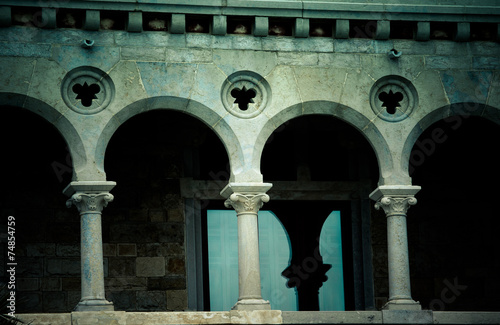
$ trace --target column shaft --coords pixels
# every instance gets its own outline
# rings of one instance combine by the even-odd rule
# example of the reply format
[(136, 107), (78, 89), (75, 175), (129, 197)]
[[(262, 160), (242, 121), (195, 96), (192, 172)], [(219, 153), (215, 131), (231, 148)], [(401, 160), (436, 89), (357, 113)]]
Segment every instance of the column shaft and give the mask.
[(81, 281), (82, 293), (82, 301), (91, 300), (96, 300), (105, 299), (104, 294), (104, 278), (103, 255), (102, 245), (101, 214), (99, 213), (86, 213), (81, 215), (81, 271), (82, 277)]
[(238, 254), (239, 286), (239, 299), (262, 299), (261, 290), (260, 268), (258, 234), (258, 218), (256, 214), (250, 214), (242, 213), (238, 215)]
[(402, 215), (396, 215), (387, 217), (388, 253), (389, 290), (389, 301), (397, 299), (407, 299), (411, 300), (410, 277), (409, 269), (408, 246), (407, 237), (406, 216)]

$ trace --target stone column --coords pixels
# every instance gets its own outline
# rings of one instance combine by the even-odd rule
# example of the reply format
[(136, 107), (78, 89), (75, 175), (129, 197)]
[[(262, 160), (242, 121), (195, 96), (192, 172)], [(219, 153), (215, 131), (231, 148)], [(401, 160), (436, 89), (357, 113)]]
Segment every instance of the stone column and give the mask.
[(264, 183), (254, 184), (250, 183), (240, 184), (231, 183), (220, 193), (227, 198), (224, 206), (234, 208), (237, 214), (238, 222), (238, 259), (239, 281), (239, 297), (237, 302), (232, 309), (237, 310), (270, 310), (270, 302), (262, 299), (261, 290), (260, 265), (259, 254), (258, 216), (258, 212), (264, 203), (269, 201), (269, 197), (265, 192), (273, 185)]
[(407, 235), (406, 218), (407, 211), (411, 205), (415, 205), (417, 201), (414, 196), (420, 189), (420, 186), (379, 186), (375, 191), (370, 194), (371, 198), (376, 201), (375, 208), (378, 209), (382, 208), (386, 214), (387, 220), (388, 248), (389, 297), (388, 301), (384, 308), (390, 310), (421, 310), (420, 304), (412, 299), (411, 294)]
[(114, 186), (115, 182), (73, 182), (65, 189), (65, 193), (72, 196), (66, 203), (68, 208), (75, 205), (80, 213), (81, 219), (81, 286), (82, 290), (81, 295), (81, 299), (75, 309), (77, 311), (114, 311), (114, 305), (105, 299), (102, 238), (101, 219), (101, 211), (114, 197), (108, 192)]

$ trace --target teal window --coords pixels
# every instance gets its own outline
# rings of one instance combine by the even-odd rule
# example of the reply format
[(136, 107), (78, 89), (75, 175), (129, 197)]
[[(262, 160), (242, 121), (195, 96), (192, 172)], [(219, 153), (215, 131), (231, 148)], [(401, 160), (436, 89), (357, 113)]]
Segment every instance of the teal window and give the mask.
[[(238, 299), (238, 252), (237, 221), (236, 212), (229, 210), (207, 210), (208, 267), (209, 275), (210, 307), (211, 311), (221, 311), (230, 310)], [(293, 311), (298, 309), (296, 289), (287, 287), (287, 279), (280, 274), (290, 265), (292, 253), (289, 237), (286, 230), (278, 218), (270, 211), (259, 211), (259, 241), (262, 293), (263, 299), (271, 301), (271, 309)], [(319, 294), (320, 310), (344, 310), (344, 295), (341, 232), (340, 227), (340, 211), (333, 211), (324, 222), (320, 237), (319, 250), (324, 262), (333, 266), (327, 272), (328, 279), (320, 289)], [(314, 268), (314, 262), (309, 266)]]

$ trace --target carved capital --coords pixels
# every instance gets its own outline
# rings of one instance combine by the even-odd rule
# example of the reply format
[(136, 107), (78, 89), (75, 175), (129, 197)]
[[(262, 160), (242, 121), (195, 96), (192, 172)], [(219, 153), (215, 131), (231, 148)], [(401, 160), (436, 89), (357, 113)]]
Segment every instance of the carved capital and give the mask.
[(114, 197), (113, 195), (107, 192), (95, 194), (91, 194), (79, 192), (73, 194), (70, 199), (65, 203), (69, 209), (73, 205), (75, 205), (80, 213), (80, 214), (91, 213), (101, 213), (102, 209), (107, 206), (109, 202), (113, 201)]
[(239, 216), (240, 213), (248, 213), (257, 214), (259, 210), (263, 205), (265, 203), (269, 201), (269, 195), (262, 193), (256, 194), (252, 194), (232, 193), (229, 197), (225, 202), (225, 206), (228, 208), (233, 208)]
[(409, 208), (417, 203), (417, 199), (412, 196), (403, 197), (391, 196), (383, 196), (380, 200), (376, 202), (375, 207), (378, 211), (381, 207), (388, 217), (396, 215), (406, 215)]

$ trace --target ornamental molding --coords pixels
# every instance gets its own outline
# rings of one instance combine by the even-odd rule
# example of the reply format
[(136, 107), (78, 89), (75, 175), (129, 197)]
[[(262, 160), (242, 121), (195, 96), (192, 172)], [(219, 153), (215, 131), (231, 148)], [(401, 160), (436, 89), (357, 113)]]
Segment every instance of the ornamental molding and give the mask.
[(228, 208), (232, 208), (236, 211), (237, 215), (244, 214), (257, 214), (260, 209), (264, 203), (269, 202), (270, 196), (264, 193), (252, 194), (232, 193), (229, 197), (225, 202), (225, 206)]
[(385, 121), (390, 122), (399, 122), (409, 117), (418, 106), (418, 94), (412, 83), (408, 80), (400, 76), (394, 75), (390, 75), (381, 78), (375, 82), (370, 91), (370, 104), (372, 109), (376, 116)]
[(95, 213), (100, 214), (104, 207), (108, 206), (108, 203), (113, 201), (114, 197), (113, 195), (107, 192), (97, 194), (93, 194), (77, 192), (78, 193), (73, 194), (69, 200), (67, 200), (66, 205), (69, 209), (73, 205), (75, 205), (80, 213), (80, 214)]
[(384, 196), (375, 204), (375, 208), (378, 210), (382, 208), (386, 214), (387, 217), (396, 216), (405, 216), (409, 208), (417, 203), (417, 199), (412, 196), (405, 197), (389, 196)]
[(61, 85), (61, 96), (66, 105), (72, 110), (77, 113), (85, 115), (89, 115), (98, 113), (105, 109), (114, 99), (115, 89), (113, 82), (107, 74), (98, 68), (87, 66), (82, 66), (69, 71), (64, 78)]
[(271, 101), (271, 90), (270, 86), (263, 76), (251, 71), (239, 71), (230, 75), (223, 83), (221, 89), (221, 100), (226, 110), (231, 114), (240, 118), (247, 119), (255, 117), (262, 113)]

